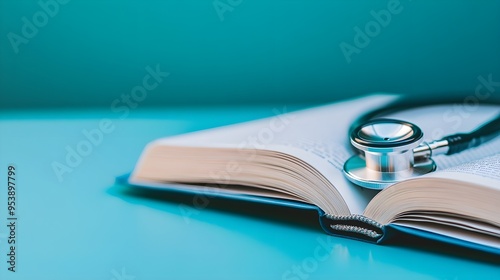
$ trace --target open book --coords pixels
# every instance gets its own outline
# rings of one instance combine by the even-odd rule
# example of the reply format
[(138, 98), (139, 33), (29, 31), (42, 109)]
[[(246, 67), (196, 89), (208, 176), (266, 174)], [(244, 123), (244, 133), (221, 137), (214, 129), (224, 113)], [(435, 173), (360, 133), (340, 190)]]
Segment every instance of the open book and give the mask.
[[(272, 203), (306, 208), (310, 207), (319, 209), (321, 225), (327, 233), (380, 243), (386, 239), (388, 232), (403, 231), (500, 254), (500, 137), (478, 147), (452, 156), (435, 156), (438, 171), (421, 177), (396, 184), (380, 192), (361, 188), (349, 182), (342, 173), (343, 163), (355, 152), (351, 149), (348, 137), (349, 127), (359, 115), (394, 101), (398, 97), (390, 95), (374, 95), (366, 97), (290, 113), (282, 113), (287, 108), (275, 108), (276, 115), (270, 118), (171, 137), (157, 140), (147, 145), (134, 170), (128, 178), (128, 183), (135, 186), (154, 187)], [(467, 132), (498, 114), (500, 107), (480, 105), (473, 113), (464, 113), (445, 106), (434, 106), (408, 110), (389, 116), (413, 122), (422, 128), (428, 141), (458, 132)]]

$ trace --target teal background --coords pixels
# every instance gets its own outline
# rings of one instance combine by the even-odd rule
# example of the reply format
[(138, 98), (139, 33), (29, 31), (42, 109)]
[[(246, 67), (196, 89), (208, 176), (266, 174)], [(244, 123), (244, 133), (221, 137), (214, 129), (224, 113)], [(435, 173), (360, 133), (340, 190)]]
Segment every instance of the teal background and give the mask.
[(401, 0), (402, 12), (393, 16), (389, 25), (381, 30), (361, 52), (353, 55), (351, 63), (347, 62), (339, 47), (340, 42), (353, 43), (356, 26), (362, 28), (374, 18), (369, 12), (386, 9), (388, 1), (306, 0), (277, 0), (231, 1), (234, 5), (220, 19), (211, 0), (160, 1), (104, 0), (71, 0), (60, 8), (27, 44), (21, 44), (16, 54), (7, 36), (10, 32), (21, 34), (23, 16), (31, 20), (34, 14), (41, 9), (37, 1), (0, 0), (0, 109), (59, 107), (105, 107), (140, 83), (147, 65), (161, 65), (161, 69), (172, 74), (139, 106), (240, 104), (257, 103), (318, 103), (378, 91), (406, 93), (421, 97), (432, 94), (473, 91), (478, 84), (477, 77), (491, 74), (494, 80), (500, 80), (500, 1), (465, 1)]
[[(140, 109), (132, 111), (127, 118), (121, 118), (105, 108), (93, 110), (53, 110), (13, 112), (0, 112), (0, 252), (0, 280), (66, 280), (93, 279), (114, 280), (201, 279), (230, 280), (240, 279), (301, 280), (330, 279), (422, 279), (427, 280), (498, 279), (500, 272), (500, 257), (416, 239), (400, 240), (397, 244), (378, 245), (326, 235), (319, 225), (316, 211), (308, 212), (289, 208), (222, 200), (210, 197), (206, 208), (198, 207), (201, 203), (189, 195), (185, 196), (169, 192), (143, 192), (131, 190), (114, 182), (114, 177), (130, 171), (145, 144), (157, 138), (216, 126), (274, 115), (272, 106), (252, 106), (217, 108), (198, 108)], [(51, 166), (53, 162), (65, 163), (66, 146), (74, 148), (86, 139), (82, 131), (97, 129), (102, 118), (110, 118), (115, 129), (103, 138), (72, 172), (64, 174), (63, 181), (59, 181)], [(11, 164), (16, 165), (17, 199), (17, 273), (7, 271), (6, 195), (7, 167)], [(300, 267), (303, 277), (286, 273), (294, 267)], [(315, 250), (320, 250), (320, 258), (315, 258)]]
[[(369, 12), (385, 9), (389, 1), (309, 0), (220, 0), (234, 5), (220, 19), (211, 0), (121, 0), (70, 0), (15, 53), (8, 34), (21, 34), (24, 16), (31, 21), (36, 13), (42, 10), (38, 0), (0, 0), (0, 185), (0, 276), (1, 280), (48, 279), (288, 279), (283, 275), (293, 267), (302, 265), (313, 257), (320, 240), (330, 240), (325, 251), (327, 258), (308, 274), (309, 279), (498, 279), (500, 269), (498, 256), (415, 240), (400, 240), (400, 244), (378, 246), (343, 238), (327, 237), (319, 227), (316, 215), (283, 208), (210, 200), (210, 205), (187, 218), (180, 209), (180, 205), (193, 205), (193, 197), (164, 193), (135, 193), (115, 183), (115, 177), (131, 171), (146, 143), (157, 138), (275, 115), (273, 109), (286, 107), (290, 111), (311, 105), (378, 91), (399, 92), (421, 97), (474, 91), (479, 84), (478, 76), (500, 81), (500, 1), (463, 1), (401, 0), (402, 12), (392, 16), (391, 23), (348, 63), (338, 46), (343, 42), (353, 44), (356, 26), (362, 28), (374, 18)], [(7, 168), (11, 163), (17, 167), (18, 231), (18, 273), (6, 271), (7, 230), (4, 224), (7, 218), (5, 185)], [(82, 131), (96, 129), (103, 118), (111, 119), (115, 128), (60, 182), (51, 166), (55, 162), (64, 162), (68, 146), (73, 148), (86, 139)], [(171, 74), (136, 107), (121, 103), (118, 108), (111, 105), (141, 83), (147, 66), (156, 67)]]

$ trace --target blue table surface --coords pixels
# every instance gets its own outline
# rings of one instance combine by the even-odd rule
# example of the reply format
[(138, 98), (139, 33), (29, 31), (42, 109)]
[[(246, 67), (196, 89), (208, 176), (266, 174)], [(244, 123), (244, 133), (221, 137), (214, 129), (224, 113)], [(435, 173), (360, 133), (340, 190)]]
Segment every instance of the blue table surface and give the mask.
[[(420, 242), (406, 246), (402, 244), (377, 245), (325, 235), (319, 227), (314, 213), (306, 213), (284, 208), (209, 199), (207, 207), (194, 208), (192, 197), (178, 194), (134, 191), (115, 183), (115, 177), (131, 170), (146, 143), (156, 138), (274, 115), (272, 106), (246, 106), (234, 108), (220, 107), (135, 109), (125, 116), (103, 109), (75, 111), (9, 111), (0, 113), (0, 257), (0, 279), (249, 279), (470, 279), (500, 279), (500, 265), (495, 257), (456, 248), (442, 248), (439, 244)], [(8, 271), (7, 254), (9, 250), (7, 220), (7, 169), (10, 164), (16, 167), (17, 204), (16, 213), (16, 272)], [(93, 144), (80, 162), (75, 162), (59, 179), (53, 168), (54, 163), (66, 164), (67, 152), (87, 140), (84, 131), (96, 130), (104, 119), (108, 119), (112, 132), (104, 133), (100, 143)]]

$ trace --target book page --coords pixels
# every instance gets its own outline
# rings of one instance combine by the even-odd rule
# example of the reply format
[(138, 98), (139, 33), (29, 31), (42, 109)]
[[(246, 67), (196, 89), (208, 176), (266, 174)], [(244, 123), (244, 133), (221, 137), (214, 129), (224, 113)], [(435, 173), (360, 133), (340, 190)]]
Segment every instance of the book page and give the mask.
[[(204, 147), (223, 147), (243, 149), (260, 149), (278, 151), (292, 155), (310, 164), (332, 183), (339, 192), (347, 204), (351, 213), (361, 215), (369, 202), (378, 192), (365, 189), (350, 183), (344, 176), (342, 171), (344, 162), (351, 156), (356, 153), (351, 147), (348, 135), (349, 126), (361, 115), (383, 106), (396, 99), (396, 96), (386, 95), (374, 95), (368, 97), (360, 98), (300, 111), (288, 113), (286, 107), (272, 109), (275, 116), (270, 118), (238, 124), (157, 140), (159, 144), (166, 145)], [(432, 106), (407, 110), (385, 116), (409, 121), (421, 127), (425, 135), (425, 141), (431, 141), (458, 132), (468, 132), (499, 113), (498, 107), (492, 106), (478, 106), (473, 113), (469, 111), (465, 114), (457, 109), (456, 104), (444, 106)], [(438, 169), (443, 169), (489, 155), (499, 151), (498, 139), (482, 146), (451, 156), (437, 156), (433, 159), (438, 163)]]
[(477, 231), (468, 229), (463, 229), (459, 227), (438, 223), (417, 221), (419, 222), (406, 221), (395, 223), (396, 224), (408, 227), (431, 232), (463, 240), (470, 242), (475, 243), (494, 248), (500, 249), (500, 240), (498, 236), (483, 234)]
[(462, 181), (477, 185), (479, 184), (491, 189), (498, 191), (500, 191), (500, 153), (495, 154), (495, 155), (469, 162), (446, 169), (435, 173), (434, 177), (448, 178)]
[[(499, 106), (489, 105), (476, 105), (472, 107), (467, 104), (452, 104), (448, 105), (441, 105), (424, 107), (408, 110), (394, 114), (388, 115), (388, 117), (400, 119), (411, 122), (419, 126), (424, 133), (424, 141), (429, 142), (440, 139), (446, 136), (458, 133), (467, 133), (472, 131), (481, 125), (497, 116), (500, 112)], [(432, 157), (437, 165), (438, 171), (496, 154), (500, 152), (500, 137), (496, 138), (477, 147), (469, 149), (460, 153), (448, 156), (446, 155), (439, 155)]]
[(286, 107), (273, 109), (275, 116), (270, 118), (218, 128), (157, 140), (157, 144), (167, 145), (215, 147), (224, 147), (244, 149), (263, 149), (281, 152), (297, 157), (311, 165), (333, 184), (347, 204), (351, 213), (360, 214), (376, 193), (375, 191), (364, 189), (349, 182), (342, 173), (343, 164), (354, 152), (350, 147), (348, 135), (349, 128), (354, 121), (361, 115), (376, 108), (381, 107), (397, 98), (392, 95), (374, 95), (368, 97), (360, 98), (291, 113), (287, 114)]
[[(412, 122), (418, 125), (424, 132), (424, 140), (429, 142), (435, 139), (439, 139), (445, 136), (457, 133), (467, 133), (475, 129), (482, 124), (496, 117), (500, 112), (500, 107), (492, 105), (483, 105), (475, 107), (468, 107), (464, 104), (454, 104), (452, 105), (445, 105), (433, 106), (415, 109), (392, 115), (392, 117), (404, 119)], [(469, 149), (457, 154), (449, 155), (439, 155), (432, 157), (437, 165), (437, 171), (423, 176), (449, 178), (462, 181), (490, 186), (500, 186), (498, 182), (500, 174), (500, 168), (498, 161), (500, 150), (500, 136), (477, 147)]]
[[(500, 136), (481, 145), (450, 156), (444, 155), (439, 155), (432, 157), (437, 165), (437, 171), (422, 176), (390, 187), (380, 193), (371, 203), (364, 214), (384, 223), (389, 222), (393, 215), (397, 215), (398, 211), (391, 211), (395, 206), (387, 201), (394, 195), (394, 203), (400, 203), (405, 207), (409, 204), (409, 200), (421, 198), (417, 205), (424, 207), (425, 202), (434, 201), (437, 194), (437, 187), (447, 184), (453, 186), (453, 192), (443, 191), (443, 201), (439, 201), (439, 205), (443, 207), (453, 200), (457, 194), (458, 187), (462, 186), (463, 191), (461, 194), (465, 200), (470, 199), (470, 189), (464, 186), (481, 186), (488, 188), (499, 186), (498, 179), (490, 178), (499, 172), (498, 165), (492, 163), (489, 157), (493, 157), (493, 163), (500, 152)], [(445, 106), (441, 105), (414, 109), (391, 115), (391, 117), (402, 119), (416, 124), (424, 131), (424, 141), (430, 141), (457, 133), (467, 133), (500, 114), (500, 106), (486, 105), (478, 106), (471, 109), (462, 104), (452, 104)], [(472, 206), (470, 201), (464, 203), (468, 206)], [(446, 210), (453, 213), (454, 209), (451, 208)], [(399, 193), (405, 193), (404, 198)]]

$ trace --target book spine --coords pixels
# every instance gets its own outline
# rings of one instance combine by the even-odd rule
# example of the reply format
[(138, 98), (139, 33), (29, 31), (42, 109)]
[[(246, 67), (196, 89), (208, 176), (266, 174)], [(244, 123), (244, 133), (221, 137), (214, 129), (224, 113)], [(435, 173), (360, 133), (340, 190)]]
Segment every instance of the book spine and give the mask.
[(345, 237), (377, 243), (381, 240), (384, 235), (384, 226), (377, 222), (362, 215), (349, 215), (345, 216), (341, 215), (334, 215), (324, 214), (320, 219), (322, 226), (328, 233)]

